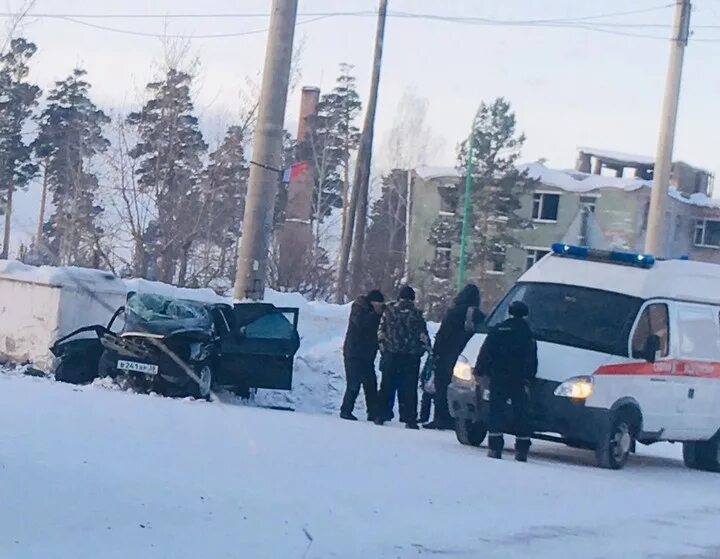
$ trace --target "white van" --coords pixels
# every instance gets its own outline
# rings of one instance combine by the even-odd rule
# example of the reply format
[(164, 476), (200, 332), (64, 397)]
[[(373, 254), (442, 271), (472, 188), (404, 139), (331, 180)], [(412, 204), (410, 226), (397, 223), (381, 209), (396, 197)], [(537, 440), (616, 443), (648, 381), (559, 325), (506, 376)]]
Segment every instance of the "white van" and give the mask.
[[(509, 303), (520, 299), (530, 307), (529, 323), (538, 341), (539, 372), (531, 391), (531, 413), (535, 437), (595, 450), (599, 466), (621, 469), (637, 441), (646, 445), (660, 441), (682, 442), (687, 467), (720, 472), (720, 266), (684, 260), (656, 261), (652, 256), (617, 252), (598, 251), (556, 243), (550, 253), (524, 274), (488, 317), (487, 328), (507, 318)], [(458, 362), (448, 396), (460, 443), (478, 445), (486, 438), (487, 394), (483, 379), (474, 379), (470, 363)]]

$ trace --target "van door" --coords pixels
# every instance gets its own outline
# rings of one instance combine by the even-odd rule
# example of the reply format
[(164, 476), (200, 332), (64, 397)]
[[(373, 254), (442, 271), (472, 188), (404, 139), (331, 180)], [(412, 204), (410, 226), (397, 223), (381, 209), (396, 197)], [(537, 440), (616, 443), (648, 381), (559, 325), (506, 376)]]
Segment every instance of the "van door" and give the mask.
[(687, 437), (700, 440), (712, 437), (720, 426), (718, 421), (720, 397), (719, 392), (720, 380), (716, 373), (720, 365), (720, 326), (717, 308), (705, 305), (678, 302), (676, 311), (678, 335), (678, 357), (675, 373), (676, 381), (683, 386), (682, 398), (678, 408), (687, 431)]
[[(648, 433), (662, 433), (663, 438), (678, 429), (677, 418), (677, 409), (682, 393), (673, 376), (672, 344), (670, 324), (670, 313), (668, 303), (660, 301), (651, 301), (642, 306), (631, 337), (631, 358), (644, 360), (637, 365), (639, 374), (631, 374), (626, 377), (620, 377), (615, 382), (626, 382), (624, 389), (625, 395), (635, 398), (640, 405), (643, 416), (643, 430)], [(648, 339), (652, 335), (657, 335), (661, 343), (653, 363), (648, 363), (646, 351)]]

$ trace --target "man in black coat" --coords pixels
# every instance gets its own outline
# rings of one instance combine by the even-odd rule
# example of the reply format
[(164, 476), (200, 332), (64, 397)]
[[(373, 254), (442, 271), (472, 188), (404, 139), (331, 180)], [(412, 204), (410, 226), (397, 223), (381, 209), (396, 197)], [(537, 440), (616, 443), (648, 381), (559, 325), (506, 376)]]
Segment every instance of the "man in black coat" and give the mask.
[(537, 346), (529, 325), (525, 319), (529, 311), (528, 306), (518, 300), (509, 305), (510, 318), (494, 327), (488, 335), (480, 351), (474, 373), (479, 376), (488, 376), (490, 381), (490, 393), (488, 430), (489, 434), (488, 457), (501, 459), (504, 445), (503, 428), (506, 401), (511, 399), (516, 436), (515, 459), (522, 462), (526, 461), (530, 445), (529, 402), (529, 391), (531, 382), (537, 374)]
[(446, 312), (435, 338), (432, 355), (434, 371), (434, 381), (435, 393), (434, 397), (435, 409), (434, 420), (423, 427), (430, 429), (453, 429), (453, 422), (449, 412), (447, 397), (448, 387), (451, 381), (452, 371), (458, 358), (471, 338), (486, 318), (480, 310), (480, 292), (477, 286), (473, 284), (467, 284), (456, 297), (451, 308)]
[(347, 420), (357, 420), (353, 413), (356, 400), (362, 387), (364, 391), (369, 421), (374, 421), (376, 417), (377, 399), (377, 381), (375, 369), (375, 360), (378, 349), (378, 328), (384, 308), (384, 296), (379, 290), (372, 290), (367, 295), (359, 297), (352, 303), (348, 327), (343, 349), (346, 378), (346, 389), (341, 408), (340, 417)]
[(417, 421), (418, 405), (418, 387), (420, 363), (422, 356), (431, 349), (426, 322), (421, 312), (415, 305), (415, 292), (410, 286), (403, 286), (399, 292), (398, 301), (388, 304), (381, 320), (378, 333), (378, 340), (380, 344), (382, 380), (379, 398), (379, 411), (375, 423), (381, 425), (392, 418), (396, 392), (398, 395), (400, 420), (410, 429), (418, 429)]

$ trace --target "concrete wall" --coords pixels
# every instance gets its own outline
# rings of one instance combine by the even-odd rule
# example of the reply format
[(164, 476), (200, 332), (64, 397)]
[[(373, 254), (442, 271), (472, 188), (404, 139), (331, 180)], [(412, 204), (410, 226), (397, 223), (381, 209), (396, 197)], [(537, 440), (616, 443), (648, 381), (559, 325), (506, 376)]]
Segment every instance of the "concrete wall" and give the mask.
[(52, 355), (49, 350), (54, 341), (78, 328), (96, 323), (106, 324), (116, 309), (125, 303), (125, 286), (120, 280), (112, 281), (109, 290), (86, 290), (76, 286), (55, 285), (5, 277), (0, 277), (0, 358), (17, 363), (30, 363), (42, 370), (48, 371), (52, 365)]

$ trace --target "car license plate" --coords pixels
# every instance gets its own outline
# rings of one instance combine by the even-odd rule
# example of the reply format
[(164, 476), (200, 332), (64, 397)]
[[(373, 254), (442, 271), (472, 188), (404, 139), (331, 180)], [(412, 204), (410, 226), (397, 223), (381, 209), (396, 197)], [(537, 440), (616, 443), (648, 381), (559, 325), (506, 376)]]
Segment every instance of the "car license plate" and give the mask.
[(146, 374), (154, 375), (158, 374), (159, 369), (157, 365), (123, 360), (119, 360), (117, 363), (117, 369), (132, 372), (136, 372)]

